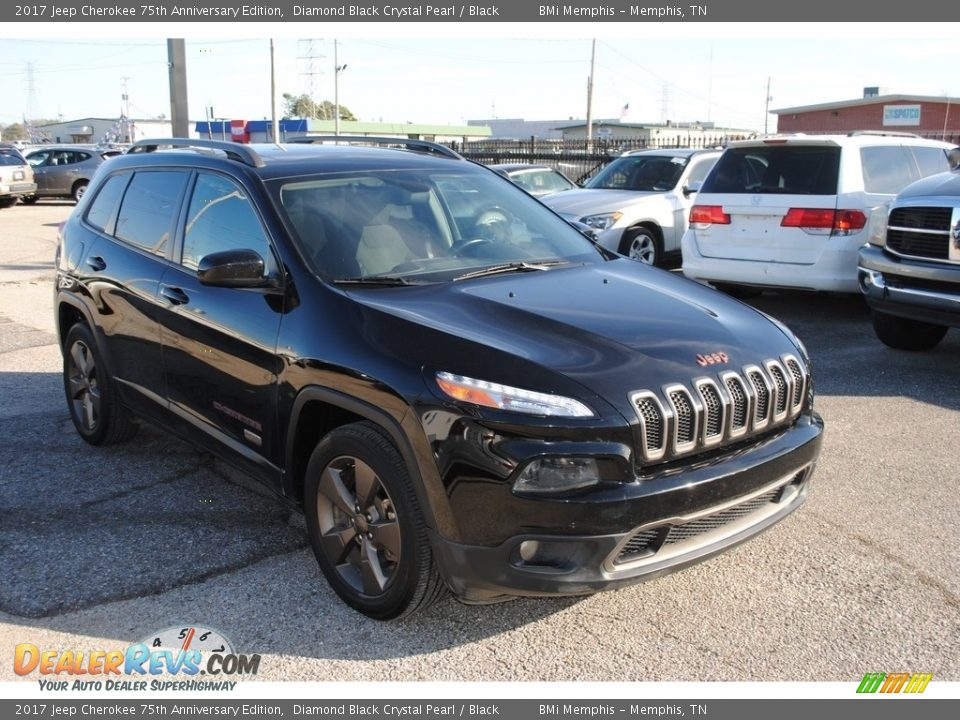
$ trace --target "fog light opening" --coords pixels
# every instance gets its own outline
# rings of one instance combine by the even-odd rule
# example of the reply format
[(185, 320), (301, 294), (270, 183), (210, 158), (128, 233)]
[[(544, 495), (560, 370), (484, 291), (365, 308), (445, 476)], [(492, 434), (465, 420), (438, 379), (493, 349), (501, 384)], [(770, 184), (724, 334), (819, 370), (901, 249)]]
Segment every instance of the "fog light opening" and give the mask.
[(578, 545), (575, 543), (558, 541), (524, 540), (519, 543), (514, 550), (512, 564), (517, 567), (526, 568), (536, 568), (542, 570), (567, 571), (575, 566), (575, 561), (578, 551)]

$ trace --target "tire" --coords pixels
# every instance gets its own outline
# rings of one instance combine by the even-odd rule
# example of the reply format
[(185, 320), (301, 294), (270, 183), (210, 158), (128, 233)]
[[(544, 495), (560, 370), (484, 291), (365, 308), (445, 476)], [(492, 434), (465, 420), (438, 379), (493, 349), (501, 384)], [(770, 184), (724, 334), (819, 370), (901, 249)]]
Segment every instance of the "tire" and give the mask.
[(331, 432), (318, 443), (308, 462), (304, 496), (307, 530), (316, 558), (328, 582), (341, 599), (356, 610), (374, 619), (386, 620), (408, 615), (429, 606), (446, 591), (435, 567), (426, 528), (405, 462), (391, 441), (373, 423), (361, 422), (344, 426)]
[(37, 203), (39, 199), (39, 197), (35, 195), (32, 196), (22, 197), (21, 202), (26, 205), (33, 205)]
[(67, 403), (74, 426), (83, 439), (91, 445), (104, 446), (120, 443), (134, 436), (139, 427), (130, 412), (119, 403), (115, 384), (105, 368), (89, 328), (85, 325), (77, 323), (69, 330), (64, 346), (64, 358), (63, 379)]
[(15, 195), (11, 197), (0, 198), (0, 209), (4, 209), (12, 207), (17, 203), (18, 199)]
[(945, 326), (909, 319), (874, 311), (872, 315), (874, 329), (877, 336), (883, 343), (892, 348), (910, 351), (926, 351), (935, 347), (943, 338), (949, 328)]
[(651, 230), (644, 228), (637, 228), (626, 232), (620, 247), (620, 253), (630, 259), (653, 266), (659, 265), (662, 259), (663, 252), (661, 242)]
[(88, 186), (88, 181), (79, 181), (73, 185), (71, 194), (74, 200), (79, 203)]

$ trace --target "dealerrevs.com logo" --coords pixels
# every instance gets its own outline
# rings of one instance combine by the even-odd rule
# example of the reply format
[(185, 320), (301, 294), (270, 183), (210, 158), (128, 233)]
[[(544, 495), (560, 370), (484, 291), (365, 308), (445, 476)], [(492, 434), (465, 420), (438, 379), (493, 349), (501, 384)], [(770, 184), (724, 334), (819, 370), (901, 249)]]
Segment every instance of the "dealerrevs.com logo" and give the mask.
[(130, 691), (161, 690), (188, 691), (233, 690), (237, 683), (234, 677), (255, 675), (259, 670), (260, 655), (235, 654), (230, 643), (220, 632), (197, 626), (167, 628), (123, 649), (56, 650), (42, 649), (31, 642), (16, 645), (14, 656), (14, 671), (19, 677), (39, 673), (40, 690), (126, 690)]
[(933, 676), (931, 673), (866, 673), (857, 689), (857, 693), (873, 693), (892, 694), (896, 693), (915, 694), (923, 693)]

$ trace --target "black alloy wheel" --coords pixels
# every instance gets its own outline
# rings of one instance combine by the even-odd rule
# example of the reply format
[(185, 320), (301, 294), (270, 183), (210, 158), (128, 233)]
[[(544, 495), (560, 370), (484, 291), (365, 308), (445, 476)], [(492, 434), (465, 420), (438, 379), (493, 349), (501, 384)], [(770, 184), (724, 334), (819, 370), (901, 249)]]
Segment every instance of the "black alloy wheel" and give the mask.
[(135, 434), (138, 428), (132, 416), (117, 400), (114, 384), (98, 355), (93, 338), (88, 328), (82, 324), (76, 324), (69, 330), (64, 347), (64, 360), (63, 381), (71, 417), (77, 431), (85, 441), (93, 445), (109, 445), (127, 440)]
[(308, 531), (317, 560), (329, 583), (339, 596), (353, 608), (375, 619), (390, 619), (404, 615), (431, 604), (442, 593), (443, 585), (434, 567), (426, 530), (405, 463), (397, 450), (374, 424), (356, 423), (335, 429), (318, 444), (310, 459), (305, 486), (305, 508)]

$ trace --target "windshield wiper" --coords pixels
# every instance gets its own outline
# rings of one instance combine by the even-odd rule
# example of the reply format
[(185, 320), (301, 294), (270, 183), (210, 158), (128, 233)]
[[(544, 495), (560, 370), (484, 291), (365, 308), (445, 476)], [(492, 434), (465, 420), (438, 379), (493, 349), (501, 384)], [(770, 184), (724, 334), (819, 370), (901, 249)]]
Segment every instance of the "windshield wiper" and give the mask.
[(566, 264), (566, 260), (555, 260), (542, 262), (532, 263), (524, 261), (499, 264), (460, 275), (453, 278), (454, 281), (458, 281), (487, 276), (517, 272), (545, 271), (557, 265)]
[(414, 280), (401, 276), (381, 275), (372, 275), (368, 276), (363, 276), (337, 279), (332, 282), (338, 285), (359, 285), (382, 286), (404, 286), (423, 285), (428, 283), (426, 281)]

